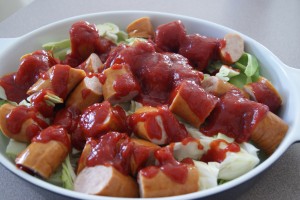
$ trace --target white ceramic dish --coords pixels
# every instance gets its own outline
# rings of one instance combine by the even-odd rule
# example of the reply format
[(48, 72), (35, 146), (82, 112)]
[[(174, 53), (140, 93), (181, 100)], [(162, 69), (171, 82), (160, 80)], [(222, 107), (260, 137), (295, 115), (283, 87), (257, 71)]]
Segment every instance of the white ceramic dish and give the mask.
[[(123, 29), (132, 21), (140, 17), (149, 16), (155, 26), (175, 20), (181, 19), (189, 33), (198, 33), (213, 37), (222, 38), (226, 33), (235, 31), (226, 27), (202, 20), (194, 18), (172, 14), (143, 11), (121, 11), (119, 12), (107, 12), (74, 17), (51, 24), (31, 32), (19, 38), (0, 39), (0, 76), (13, 71), (16, 71), (19, 63), (19, 58), (26, 53), (39, 49), (45, 42), (56, 41), (67, 38), (69, 29), (72, 24), (79, 20), (85, 20), (96, 24), (108, 22), (112, 22), (117, 24)], [(300, 123), (300, 92), (298, 89), (300, 86), (300, 70), (288, 67), (266, 48), (252, 39), (240, 33), (239, 33), (245, 40), (246, 51), (255, 55), (258, 59), (262, 67), (262, 74), (273, 82), (273, 83), (283, 97), (283, 106), (280, 112), (280, 117), (289, 124), (289, 130), (286, 136), (276, 151), (267, 159), (248, 173), (232, 181), (214, 188), (189, 194), (178, 196), (162, 198), (166, 200), (203, 198), (226, 191), (250, 180), (272, 165), (293, 143), (300, 141), (300, 133), (299, 135)], [(0, 162), (13, 173), (31, 183), (50, 191), (70, 197), (82, 199), (106, 199), (115, 200), (120, 198), (87, 195), (68, 190), (55, 186), (44, 181), (31, 176), (15, 167), (14, 163), (9, 160), (5, 154), (5, 148), (8, 140), (0, 140)]]

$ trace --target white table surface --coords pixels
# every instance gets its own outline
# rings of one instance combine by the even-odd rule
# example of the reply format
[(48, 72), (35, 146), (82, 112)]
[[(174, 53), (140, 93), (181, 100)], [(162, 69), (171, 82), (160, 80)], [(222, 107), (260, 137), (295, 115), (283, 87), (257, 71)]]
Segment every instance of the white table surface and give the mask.
[[(269, 49), (276, 55), (286, 64), (292, 67), (300, 68), (299, 58), (300, 54), (300, 0), (203, 0), (104, 0), (91, 0), (87, 1), (81, 0), (35, 0), (33, 3), (19, 10), (11, 16), (0, 22), (0, 38), (18, 37), (46, 24), (69, 17), (83, 14), (116, 10), (148, 10), (175, 13), (200, 18), (230, 27), (247, 35), (258, 41)], [(239, 200), (266, 199), (278, 200), (285, 199), (300, 199), (300, 143), (291, 146), (278, 161), (258, 177), (254, 185), (241, 195), (230, 198)], [(41, 199), (50, 200), (54, 199), (58, 200), (67, 198), (47, 191), (22, 180), (0, 165), (0, 199), (7, 199), (11, 200), (24, 199)], [(1, 7), (0, 12), (6, 8)]]

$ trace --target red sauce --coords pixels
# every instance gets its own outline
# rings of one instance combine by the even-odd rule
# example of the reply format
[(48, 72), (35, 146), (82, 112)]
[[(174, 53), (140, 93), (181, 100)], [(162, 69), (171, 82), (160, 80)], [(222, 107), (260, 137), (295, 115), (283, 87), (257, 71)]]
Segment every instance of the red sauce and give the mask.
[(81, 91), (81, 95), (83, 100), (87, 98), (91, 93), (91, 90), (87, 88), (85, 88)]
[(181, 96), (187, 103), (190, 109), (198, 118), (201, 124), (204, 122), (204, 121), (209, 115), (216, 105), (218, 103), (219, 99), (213, 95), (208, 93), (202, 88), (198, 85), (194, 84), (195, 83), (184, 81), (186, 82), (183, 82), (179, 90), (179, 92)]
[(36, 110), (44, 116), (44, 117), (49, 118), (53, 116), (54, 112), (54, 106), (52, 106), (48, 105), (45, 101), (45, 95), (50, 94), (55, 95), (51, 90), (45, 89), (43, 89), (33, 95), (30, 101), (31, 101), (32, 106), (36, 108)]
[(140, 173), (144, 176), (148, 178), (152, 178), (160, 171), (161, 171), (172, 180), (177, 183), (182, 184), (186, 182), (188, 175), (188, 169), (186, 164), (176, 161), (172, 154), (172, 153), (169, 148), (161, 148), (155, 152), (155, 156), (159, 163), (158, 167), (154, 166), (148, 167), (141, 170), (140, 169)]
[(181, 41), (180, 46), (179, 53), (189, 59), (189, 60), (193, 65), (194, 67), (200, 71), (203, 71), (208, 65), (215, 55), (217, 51), (218, 43), (217, 39), (213, 38), (208, 38), (204, 36), (202, 36), (198, 34), (195, 34), (191, 35), (187, 35), (185, 39)]
[(162, 137), (162, 130), (158, 123), (156, 119), (156, 117), (160, 117), (167, 136), (165, 143), (167, 144), (171, 142), (178, 142), (182, 140), (188, 136), (188, 134), (184, 126), (178, 122), (178, 121), (174, 116), (168, 109), (166, 106), (156, 108), (158, 109), (157, 111), (142, 113), (135, 113), (131, 115), (128, 119), (128, 123), (130, 127), (136, 127), (139, 122), (143, 122), (147, 131), (148, 135), (150, 139), (156, 139), (160, 140)]
[[(82, 114), (80, 121), (80, 126), (86, 137), (98, 137), (108, 132), (109, 131), (116, 131), (125, 132), (127, 129), (126, 120), (126, 116), (125, 112), (122, 108), (118, 106), (112, 107), (108, 101), (105, 101), (101, 103), (92, 104), (94, 105), (88, 107)], [(110, 118), (108, 123), (107, 118)]]
[(153, 44), (149, 42), (139, 42), (133, 46), (127, 47), (123, 45), (116, 48), (110, 55), (105, 64), (106, 68), (110, 67), (116, 64), (124, 63), (128, 65), (134, 77), (140, 85), (141, 92), (138, 98), (141, 102), (154, 106), (167, 103), (171, 92), (184, 78), (200, 84), (201, 78), (201, 73), (192, 70), (192, 67), (188, 63), (187, 59), (177, 54), (167, 53), (157, 53)]
[(15, 81), (17, 85), (23, 85), (24, 87), (28, 89), (39, 79), (41, 75), (50, 69), (50, 67), (54, 66), (57, 62), (49, 52), (42, 50), (38, 50), (29, 55), (24, 56), (21, 60), (21, 62), (19, 66), (19, 68), (16, 74)]
[(139, 171), (140, 169), (145, 167), (149, 161), (149, 157), (150, 157), (154, 150), (153, 148), (141, 145), (134, 145), (133, 156), (134, 161), (136, 166), (136, 171)]
[(49, 78), (50, 78), (53, 90), (55, 94), (64, 99), (65, 99), (68, 93), (68, 88), (69, 76), (70, 66), (66, 65), (62, 65), (58, 64), (58, 65), (53, 66), (53, 69), (51, 73)]
[[(101, 165), (112, 166), (122, 173), (126, 175), (130, 174), (130, 159), (132, 155), (133, 149), (133, 144), (130, 139), (127, 135), (123, 133), (113, 132), (109, 132), (109, 133), (102, 135), (97, 142), (88, 142), (91, 144), (92, 150), (87, 159), (86, 165), (91, 167), (92, 166)], [(91, 140), (94, 141), (96, 140)]]
[(32, 139), (32, 142), (47, 143), (54, 140), (60, 142), (65, 145), (68, 150), (70, 151), (71, 149), (71, 144), (70, 139), (68, 133), (63, 127), (55, 125), (53, 125), (41, 131), (39, 135), (38, 135)]
[(189, 158), (185, 158), (180, 162), (182, 163), (194, 166), (195, 164), (193, 160), (194, 159)]
[(89, 57), (91, 53), (96, 53), (100, 58), (104, 62), (107, 58), (108, 54), (115, 44), (109, 40), (106, 39), (99, 36), (96, 26), (85, 21), (80, 21), (73, 24), (69, 32), (70, 33), (71, 47), (71, 54), (67, 55), (67, 56), (63, 63), (67, 64), (73, 67), (76, 67), (85, 61)]
[(139, 173), (143, 176), (150, 179), (155, 177), (160, 170), (161, 169), (157, 166), (150, 166), (146, 167), (140, 170)]
[[(234, 142), (233, 143), (229, 143), (222, 139), (218, 139), (213, 141), (210, 143), (210, 148), (207, 152), (207, 153), (202, 156), (201, 161), (206, 162), (217, 162), (221, 163), (226, 157), (227, 152), (239, 152), (240, 150), (240, 148), (238, 144)], [(222, 143), (226, 145), (226, 147), (225, 148), (221, 148), (220, 146)]]
[(59, 110), (56, 114), (53, 123), (53, 125), (59, 125), (67, 130), (68, 133), (71, 134), (71, 139), (72, 147), (77, 148), (75, 149), (81, 150), (83, 149), (85, 145), (86, 139), (81, 129), (79, 124), (80, 116), (81, 112), (77, 109), (74, 107), (66, 107), (64, 108)]
[[(127, 73), (117, 76), (113, 83), (113, 89), (114, 89), (116, 93), (115, 95), (117, 99), (120, 98), (124, 97), (133, 92), (135, 92), (137, 95), (140, 89), (138, 84), (137, 83), (137, 82), (131, 73), (129, 69), (128, 68)], [(112, 69), (116, 70), (120, 70), (123, 68), (127, 69), (128, 67), (125, 65), (116, 64), (112, 66)]]
[(249, 140), (252, 132), (256, 126), (263, 118), (268, 111), (268, 107), (262, 104), (243, 98), (239, 91), (233, 90), (221, 97), (220, 101), (207, 119), (204, 125), (200, 127), (200, 131), (206, 135), (211, 136), (222, 133), (230, 137), (235, 138), (235, 141), (239, 143), (244, 142)]
[(14, 73), (4, 76), (0, 80), (0, 84), (4, 89), (8, 100), (18, 103), (27, 97), (26, 93), (30, 86), (32, 86), (40, 77), (42, 73), (46, 72), (49, 68), (57, 63), (50, 53), (43, 50), (38, 50), (29, 55), (24, 56), (21, 60), (18, 71)]
[(257, 102), (261, 103), (268, 106), (271, 112), (277, 113), (276, 112), (280, 107), (282, 102), (281, 99), (274, 90), (269, 87), (268, 87), (267, 83), (263, 81), (259, 81), (259, 82), (250, 83), (250, 85), (252, 88), (253, 93)]
[(37, 124), (31, 124), (26, 127), (26, 132), (28, 139), (30, 139), (37, 134), (44, 128), (45, 128), (49, 125), (48, 124), (37, 116), (38, 112), (33, 107), (19, 106), (15, 108), (6, 116), (7, 127), (9, 131), (13, 134), (19, 134), (23, 125), (27, 120), (31, 119)]
[(21, 86), (20, 86), (15, 83), (15, 77), (16, 73), (11, 73), (13, 74), (4, 75), (6, 76), (1, 77), (0, 81), (0, 85), (4, 90), (8, 100), (18, 103), (22, 101), (23, 99), (27, 98), (27, 94), (25, 93), (28, 91)]
[[(224, 40), (219, 40), (219, 48), (220, 50), (226, 47), (226, 40), (222, 39)], [(227, 52), (225, 52), (224, 60), (230, 62), (232, 62), (232, 59), (229, 53)]]
[(107, 77), (106, 76), (104, 73), (88, 73), (87, 76), (89, 78), (93, 78), (94, 77), (98, 78), (99, 82), (103, 85), (105, 82)]
[(173, 52), (178, 52), (180, 45), (181, 41), (186, 37), (186, 33), (185, 28), (181, 21), (177, 20), (166, 24), (163, 24), (157, 27), (155, 35), (155, 42), (158, 48), (164, 51)]

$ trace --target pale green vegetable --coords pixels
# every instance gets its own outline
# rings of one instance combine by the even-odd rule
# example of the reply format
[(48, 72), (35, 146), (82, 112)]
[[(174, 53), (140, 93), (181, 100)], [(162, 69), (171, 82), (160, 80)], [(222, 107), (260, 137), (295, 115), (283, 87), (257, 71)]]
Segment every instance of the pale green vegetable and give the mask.
[(62, 166), (60, 166), (56, 171), (56, 172), (51, 175), (51, 176), (47, 181), (55, 185), (62, 187), (63, 182), (62, 181)]
[(208, 73), (212, 74), (219, 70), (220, 70), (220, 69), (223, 64), (221, 61), (214, 61), (216, 62), (212, 62), (206, 69), (207, 72), (208, 70)]
[[(0, 99), (6, 100), (7, 98), (4, 88), (2, 86), (0, 86)], [(1, 106), (2, 104), (0, 104)], [(0, 103), (2, 103), (0, 102)]]
[(244, 53), (241, 57), (233, 66), (235, 68), (239, 69), (242, 73), (232, 78), (231, 78), (229, 82), (241, 88), (244, 85), (248, 83), (255, 82), (256, 82), (260, 75), (259, 72), (260, 67), (256, 57), (248, 53)]
[(143, 38), (128, 38), (130, 39), (126, 39), (125, 42), (127, 44), (130, 46), (131, 46), (136, 42), (147, 42), (147, 40)]
[(117, 44), (124, 41), (128, 38), (128, 34), (126, 32), (122, 31), (121, 32), (119, 28), (116, 24), (110, 23), (103, 23), (105, 24), (100, 24), (96, 26), (98, 30), (98, 32), (100, 36), (112, 41), (113, 42)]
[(225, 81), (229, 81), (230, 79), (231, 78), (240, 74), (241, 73), (225, 65), (222, 65), (220, 69), (219, 68), (219, 72), (216, 75), (216, 77), (220, 78), (220, 79)]
[(6, 148), (6, 153), (10, 158), (14, 160), (22, 151), (26, 149), (28, 145), (27, 143), (19, 142), (13, 139), (10, 139), (8, 144)]
[(62, 162), (62, 174), (61, 176), (62, 180), (62, 184), (64, 188), (71, 190), (73, 190), (74, 184), (75, 178), (76, 180), (76, 175), (72, 166), (71, 163), (69, 155), (68, 155), (64, 162), (63, 164)]
[(50, 42), (43, 45), (42, 44), (43, 49), (47, 50), (48, 51), (52, 51), (54, 57), (64, 61), (65, 57), (70, 50), (71, 46), (70, 39), (66, 39), (64, 40), (63, 40), (55, 42)]

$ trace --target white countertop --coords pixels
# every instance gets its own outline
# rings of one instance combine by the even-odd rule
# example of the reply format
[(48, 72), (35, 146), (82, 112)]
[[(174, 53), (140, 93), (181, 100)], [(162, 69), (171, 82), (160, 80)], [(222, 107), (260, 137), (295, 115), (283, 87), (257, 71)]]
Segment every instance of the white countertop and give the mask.
[[(299, 68), (300, 44), (300, 1), (296, 0), (238, 0), (139, 0), (112, 0), (108, 1), (100, 0), (91, 0), (87, 1), (77, 0), (47, 0), (41, 1), (35, 0), (33, 3), (19, 10), (9, 17), (0, 22), (0, 38), (18, 37), (42, 26), (68, 17), (90, 13), (118, 10), (148, 10), (175, 13), (199, 18), (227, 26), (253, 38), (265, 46), (281, 59), (284, 63), (292, 67)], [(258, 176), (253, 186), (248, 188), (242, 195), (231, 196), (230, 199), (250, 200), (255, 199), (270, 199), (274, 200), (289, 199), (300, 199), (300, 143), (291, 146), (274, 165)], [(16, 199), (41, 199), (50, 200), (54, 199), (58, 200), (67, 198), (47, 191), (31, 184), (17, 177), (0, 165), (0, 199), (18, 200)], [(5, 8), (1, 6), (0, 11), (1, 13)]]

